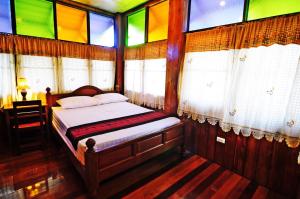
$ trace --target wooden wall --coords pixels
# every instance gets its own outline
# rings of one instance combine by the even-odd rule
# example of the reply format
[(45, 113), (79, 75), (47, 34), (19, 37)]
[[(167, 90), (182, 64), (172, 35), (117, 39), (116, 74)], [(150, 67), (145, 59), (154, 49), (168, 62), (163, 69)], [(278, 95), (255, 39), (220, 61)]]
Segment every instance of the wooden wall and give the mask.
[[(198, 122), (188, 120), (186, 128), (187, 138), (186, 142), (190, 150), (199, 155), (217, 163), (227, 168), (252, 180), (258, 184), (263, 185), (273, 190), (292, 198), (296, 198), (299, 185), (300, 167), (297, 162), (299, 147), (294, 149), (288, 148), (285, 142), (280, 143), (275, 141), (269, 142), (264, 138), (260, 140), (257, 140), (252, 137), (245, 137), (241, 135), (237, 135), (232, 131), (227, 133), (223, 132), (219, 125), (214, 126), (208, 123), (201, 124)], [(225, 145), (216, 141), (216, 136), (225, 138)]]

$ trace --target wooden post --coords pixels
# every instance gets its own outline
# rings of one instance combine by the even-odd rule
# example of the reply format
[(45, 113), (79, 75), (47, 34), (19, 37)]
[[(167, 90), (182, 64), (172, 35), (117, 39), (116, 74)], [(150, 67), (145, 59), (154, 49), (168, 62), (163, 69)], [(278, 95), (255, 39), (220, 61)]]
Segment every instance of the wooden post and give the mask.
[(123, 94), (124, 92), (124, 54), (125, 34), (125, 26), (124, 17), (120, 14), (119, 13), (116, 17), (116, 35), (115, 37), (117, 41), (117, 46), (116, 44), (117, 49), (116, 58), (116, 73), (115, 90), (118, 92)]
[(98, 161), (97, 154), (94, 150), (94, 145), (95, 147), (96, 142), (94, 139), (90, 138), (86, 141), (87, 150), (85, 154), (85, 158), (86, 178), (86, 182), (90, 197), (93, 198), (98, 198), (97, 194), (98, 194), (99, 181), (97, 180), (99, 179), (98, 172), (99, 167), (98, 166)]
[(169, 113), (177, 113), (178, 101), (177, 92), (178, 94), (178, 81), (180, 70), (182, 66), (184, 60), (185, 48), (185, 36), (184, 32), (186, 28), (186, 20), (188, 4), (187, 0), (169, 0), (169, 17), (168, 40), (167, 60), (166, 75), (166, 81), (165, 104), (165, 111)]

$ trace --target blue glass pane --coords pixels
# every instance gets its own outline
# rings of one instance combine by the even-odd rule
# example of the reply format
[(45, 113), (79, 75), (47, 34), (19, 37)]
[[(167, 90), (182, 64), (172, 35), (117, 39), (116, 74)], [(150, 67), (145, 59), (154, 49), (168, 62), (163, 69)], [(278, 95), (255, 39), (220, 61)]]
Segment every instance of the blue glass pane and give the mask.
[(90, 13), (90, 38), (91, 44), (99, 45), (104, 46), (113, 47), (114, 45), (114, 19), (109, 17), (107, 17), (100, 15), (92, 13)]
[(0, 0), (0, 32), (11, 33), (12, 33), (11, 20), (10, 0)]
[(242, 22), (243, 18), (244, 0), (191, 0), (191, 4), (190, 21), (189, 29), (190, 31), (194, 30), (201, 29), (218, 26), (233, 23)]

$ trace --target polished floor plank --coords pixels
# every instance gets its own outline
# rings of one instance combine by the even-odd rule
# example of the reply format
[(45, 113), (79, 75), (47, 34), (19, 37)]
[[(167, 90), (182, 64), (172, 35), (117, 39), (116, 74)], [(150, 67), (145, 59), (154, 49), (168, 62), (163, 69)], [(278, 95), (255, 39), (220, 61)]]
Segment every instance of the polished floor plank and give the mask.
[(174, 199), (178, 198), (182, 198), (186, 196), (186, 194), (190, 193), (192, 191), (201, 183), (214, 172), (219, 168), (221, 167), (216, 164), (213, 164), (210, 166), (202, 172), (200, 173), (178, 190), (172, 195), (168, 198)]
[(165, 190), (190, 172), (202, 164), (206, 162), (206, 160), (195, 155), (190, 158), (174, 168), (168, 171), (162, 175), (152, 181), (143, 187), (135, 191), (124, 197), (125, 199), (128, 198), (153, 198), (157, 196), (157, 195)]

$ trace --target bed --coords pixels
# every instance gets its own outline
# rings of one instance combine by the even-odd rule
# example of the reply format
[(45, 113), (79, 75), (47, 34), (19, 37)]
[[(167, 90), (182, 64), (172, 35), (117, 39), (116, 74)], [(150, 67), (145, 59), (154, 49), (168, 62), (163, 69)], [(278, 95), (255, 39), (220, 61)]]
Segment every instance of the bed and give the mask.
[(58, 106), (56, 101), (63, 98), (74, 96), (93, 96), (105, 93), (97, 87), (91, 86), (83, 86), (70, 93), (64, 94), (51, 94), (50, 88), (46, 89), (46, 95), (48, 111), (52, 129), (55, 134), (62, 140), (73, 164), (83, 178), (85, 182), (91, 197), (97, 198), (102, 194), (98, 192), (99, 183), (103, 181), (142, 163), (171, 149), (179, 148), (182, 154), (184, 153), (184, 122), (175, 117), (169, 116), (160, 119), (137, 125), (128, 126), (128, 128), (117, 129), (107, 133), (85, 137), (74, 144), (69, 138), (69, 130), (79, 126), (83, 126), (87, 123), (99, 123), (120, 118), (134, 117), (140, 115), (154, 115), (154, 111), (126, 102), (119, 102), (94, 106), (71, 109), (64, 109)]

